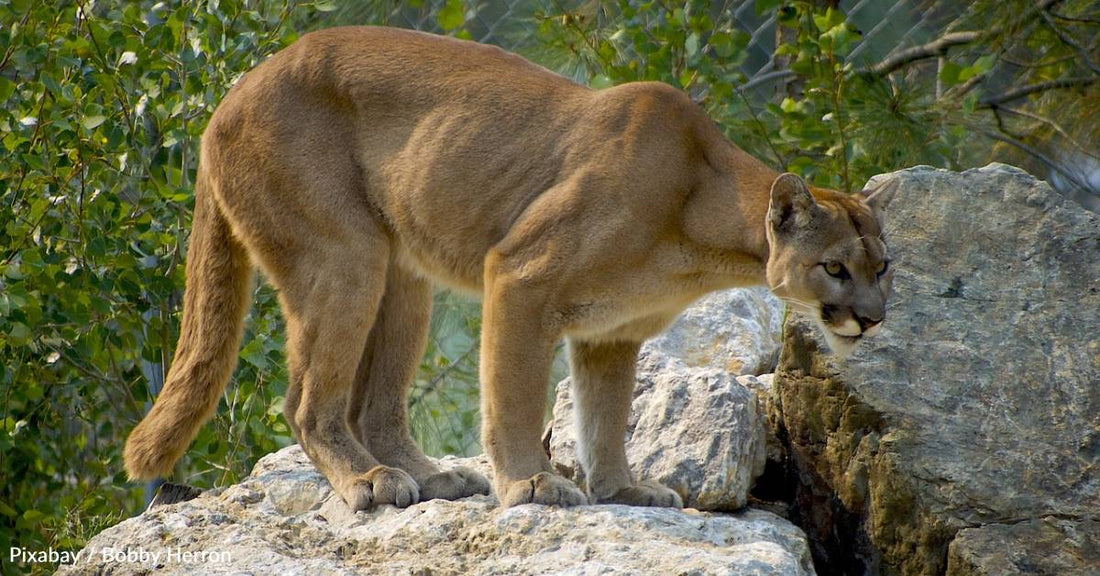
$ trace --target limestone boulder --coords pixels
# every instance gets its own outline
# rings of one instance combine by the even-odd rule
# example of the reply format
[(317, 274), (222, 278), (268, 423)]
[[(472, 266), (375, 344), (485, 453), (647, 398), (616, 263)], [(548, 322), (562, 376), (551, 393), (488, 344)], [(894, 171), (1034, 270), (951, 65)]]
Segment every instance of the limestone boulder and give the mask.
[[(687, 368), (650, 349), (641, 355), (626, 441), (627, 458), (637, 479), (658, 481), (679, 493), (686, 506), (703, 510), (730, 511), (743, 507), (756, 478), (763, 472), (767, 450), (763, 411), (754, 393), (727, 372), (713, 368)], [(558, 385), (549, 446), (551, 460), (558, 472), (584, 486), (584, 472), (577, 460), (571, 380), (567, 378)]]

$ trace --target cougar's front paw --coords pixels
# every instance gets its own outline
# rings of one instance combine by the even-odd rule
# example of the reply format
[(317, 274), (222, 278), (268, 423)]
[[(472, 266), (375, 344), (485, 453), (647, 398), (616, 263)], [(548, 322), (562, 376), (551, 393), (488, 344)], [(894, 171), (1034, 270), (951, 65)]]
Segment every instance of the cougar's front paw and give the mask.
[(561, 506), (573, 506), (587, 504), (587, 498), (575, 484), (560, 476), (546, 472), (542, 472), (528, 479), (512, 482), (505, 486), (497, 492), (501, 503), (504, 507), (509, 507), (527, 503)]
[(623, 488), (610, 497), (598, 499), (600, 504), (623, 504), (637, 506), (683, 508), (682, 498), (674, 491), (654, 481), (643, 481), (636, 485)]
[(438, 473), (423, 479), (420, 485), (420, 498), (424, 501), (435, 499), (454, 500), (478, 494), (487, 495), (490, 490), (490, 483), (484, 476), (471, 469), (463, 467), (459, 467), (454, 469)]
[(414, 479), (405, 471), (395, 468), (379, 465), (358, 477), (352, 482), (347, 490), (341, 493), (350, 508), (356, 511), (370, 509), (373, 505), (384, 504), (392, 504), (398, 507), (407, 507), (419, 502), (420, 489)]

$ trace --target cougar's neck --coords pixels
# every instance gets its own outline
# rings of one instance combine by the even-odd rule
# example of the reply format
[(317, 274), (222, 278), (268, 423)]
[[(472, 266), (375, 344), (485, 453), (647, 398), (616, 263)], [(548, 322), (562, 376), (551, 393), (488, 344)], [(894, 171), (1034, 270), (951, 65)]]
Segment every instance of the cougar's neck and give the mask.
[(764, 271), (769, 251), (766, 235), (765, 221), (770, 199), (770, 189), (778, 173), (763, 163), (738, 148), (723, 137), (721, 142), (712, 142), (707, 151), (708, 168), (700, 179), (700, 185), (684, 207), (684, 232), (692, 242), (715, 252), (728, 254), (728, 258), (744, 261), (747, 256), (759, 263), (759, 269), (754, 280), (764, 283)]

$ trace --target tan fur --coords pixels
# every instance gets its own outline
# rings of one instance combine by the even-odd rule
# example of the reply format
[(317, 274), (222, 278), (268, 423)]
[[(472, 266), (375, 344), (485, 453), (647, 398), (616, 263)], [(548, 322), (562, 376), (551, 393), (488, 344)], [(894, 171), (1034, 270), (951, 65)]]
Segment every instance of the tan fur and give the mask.
[[(496, 492), (504, 506), (530, 502), (568, 505), (587, 501), (680, 506), (680, 496), (654, 482), (634, 482), (626, 462), (623, 441), (638, 345), (664, 328), (688, 304), (711, 290), (769, 282), (779, 294), (817, 311), (822, 323), (848, 333), (856, 317), (881, 319), (887, 290), (866, 273), (882, 262), (877, 216), (867, 204), (827, 190), (810, 194), (797, 176), (780, 176), (730, 143), (708, 117), (683, 94), (661, 83), (635, 83), (595, 92), (496, 48), (437, 36), (384, 28), (339, 28), (308, 34), (243, 77), (221, 104), (204, 134), (181, 342), (165, 388), (126, 446), (126, 468), (134, 479), (167, 474), (213, 409), (235, 363), (250, 276), (245, 251), (277, 288), (288, 326), (289, 387), (285, 415), (305, 451), (352, 508), (488, 492), (488, 480), (466, 469), (443, 473), (415, 446), (407, 430), (405, 396), (424, 348), (430, 308), (430, 282), (483, 295), (481, 361), (483, 444), (494, 464)], [(577, 399), (581, 459), (589, 479), (589, 495), (553, 472), (539, 442), (554, 344), (564, 336), (570, 341)], [(849, 286), (821, 278), (819, 262), (841, 258), (854, 272)]]

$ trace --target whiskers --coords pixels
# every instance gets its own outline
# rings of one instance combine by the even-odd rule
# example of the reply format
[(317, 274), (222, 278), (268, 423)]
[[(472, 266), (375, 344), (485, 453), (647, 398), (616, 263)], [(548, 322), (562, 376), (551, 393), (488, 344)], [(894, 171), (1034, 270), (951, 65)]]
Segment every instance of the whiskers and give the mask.
[(819, 306), (818, 304), (791, 297), (783, 297), (782, 300), (794, 309), (816, 318), (819, 312)]

